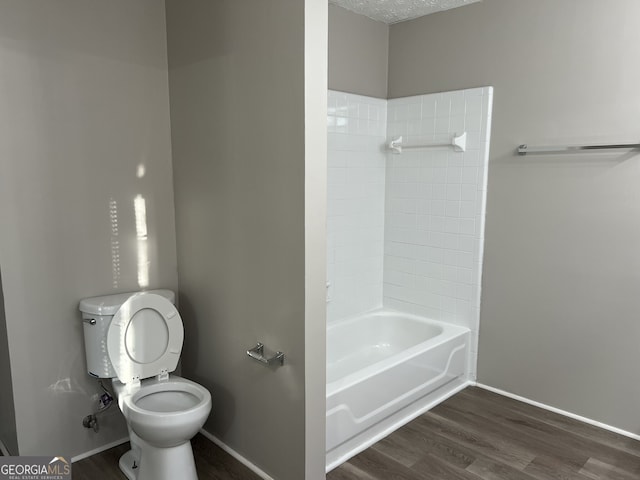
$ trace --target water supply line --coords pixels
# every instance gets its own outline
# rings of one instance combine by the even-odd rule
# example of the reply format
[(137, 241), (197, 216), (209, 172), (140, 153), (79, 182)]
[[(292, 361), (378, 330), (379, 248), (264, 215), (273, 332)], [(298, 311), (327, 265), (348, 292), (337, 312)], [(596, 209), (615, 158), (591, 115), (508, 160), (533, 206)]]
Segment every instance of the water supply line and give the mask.
[(103, 392), (100, 396), (98, 400), (98, 405), (95, 412), (84, 417), (82, 423), (85, 428), (92, 428), (96, 434), (99, 430), (98, 415), (103, 413), (111, 407), (114, 401), (114, 397), (112, 393), (106, 388), (101, 380), (99, 380), (99, 385)]

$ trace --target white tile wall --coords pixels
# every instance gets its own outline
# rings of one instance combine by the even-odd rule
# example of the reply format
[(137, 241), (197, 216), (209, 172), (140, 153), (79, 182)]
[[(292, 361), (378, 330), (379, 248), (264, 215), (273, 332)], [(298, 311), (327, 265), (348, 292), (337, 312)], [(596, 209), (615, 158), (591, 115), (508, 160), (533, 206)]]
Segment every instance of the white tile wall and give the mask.
[[(328, 280), (329, 284), (328, 322), (383, 306), (469, 327), (472, 331), (471, 377), (475, 378), (488, 158), (493, 89), (487, 87), (396, 99), (388, 101), (329, 90), (328, 103)], [(383, 146), (392, 138), (402, 135), (404, 145), (447, 142), (456, 134), (467, 131), (467, 150), (462, 154), (447, 148), (406, 151), (399, 155), (389, 154)]]
[(327, 306), (329, 322), (382, 306), (383, 280), (384, 213), (385, 183), (385, 153), (383, 147), (386, 136), (387, 101), (329, 90), (328, 99), (328, 265), (328, 276), (330, 301)]
[(448, 142), (455, 135), (467, 131), (467, 149), (464, 153), (445, 148), (406, 151), (399, 155), (388, 154), (385, 215), (384, 276), (384, 306), (468, 327), (472, 330), (471, 376), (475, 377), (479, 315), (485, 204), (492, 98), (492, 87), (467, 90), (395, 99), (388, 101), (388, 139), (403, 135), (403, 145)]

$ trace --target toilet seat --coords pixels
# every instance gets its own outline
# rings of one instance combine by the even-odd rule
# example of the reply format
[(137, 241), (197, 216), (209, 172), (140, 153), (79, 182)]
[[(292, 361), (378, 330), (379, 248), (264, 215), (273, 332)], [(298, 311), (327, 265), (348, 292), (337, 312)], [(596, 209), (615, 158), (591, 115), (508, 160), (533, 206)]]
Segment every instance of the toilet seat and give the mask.
[[(178, 376), (171, 375), (168, 382), (160, 382), (153, 379), (147, 380), (141, 388), (124, 398), (127, 412), (127, 419), (133, 414), (168, 417), (172, 415), (180, 415), (201, 407), (202, 404), (210, 401), (210, 393), (201, 385)], [(182, 397), (188, 395), (188, 399)]]
[(112, 319), (107, 332), (107, 352), (118, 379), (124, 384), (133, 385), (139, 384), (140, 380), (156, 376), (163, 379), (176, 369), (182, 349), (184, 333), (181, 317), (173, 304), (161, 295), (145, 293), (133, 296), (123, 303)]

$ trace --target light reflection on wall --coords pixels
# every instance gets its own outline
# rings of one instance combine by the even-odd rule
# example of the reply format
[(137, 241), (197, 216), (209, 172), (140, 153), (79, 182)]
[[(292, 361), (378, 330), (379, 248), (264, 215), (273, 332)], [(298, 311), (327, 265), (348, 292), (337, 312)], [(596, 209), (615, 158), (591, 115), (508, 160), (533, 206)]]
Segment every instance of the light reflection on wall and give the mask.
[(139, 287), (144, 289), (149, 286), (149, 269), (148, 246), (148, 240), (146, 214), (146, 203), (142, 195), (137, 195), (134, 200), (134, 206), (136, 229), (137, 243), (138, 283)]
[(65, 377), (67, 378), (62, 378), (49, 385), (46, 389), (50, 392), (57, 395), (64, 394), (76, 393), (88, 396), (89, 394), (76, 380), (69, 377)]
[(121, 273), (120, 264), (120, 244), (119, 239), (118, 216), (118, 208), (116, 200), (110, 197), (109, 204), (109, 210), (111, 229), (111, 250), (112, 272), (112, 288), (117, 289), (119, 285), (119, 281)]

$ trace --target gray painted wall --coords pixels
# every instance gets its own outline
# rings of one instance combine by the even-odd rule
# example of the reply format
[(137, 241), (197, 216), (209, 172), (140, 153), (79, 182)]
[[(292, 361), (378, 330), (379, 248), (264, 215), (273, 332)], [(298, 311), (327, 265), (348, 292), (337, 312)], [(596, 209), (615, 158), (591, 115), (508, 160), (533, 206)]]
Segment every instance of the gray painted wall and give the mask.
[(343, 8), (330, 4), (329, 9), (329, 71), (328, 84), (330, 89), (380, 98), (387, 98), (387, 75), (389, 32), (389, 26), (385, 24), (354, 13)]
[[(61, 454), (75, 456), (127, 436), (124, 419), (116, 407), (103, 416), (99, 434), (82, 427), (81, 420), (96, 406), (90, 397), (100, 389), (86, 372), (81, 317), (77, 309), (79, 300), (89, 296), (136, 290), (146, 283), (144, 271), (148, 265), (148, 286), (177, 289), (177, 275), (173, 205), (166, 40), (164, 4), (155, 0), (60, 0), (53, 2), (7, 0), (0, 3), (0, 62), (3, 71), (0, 93), (0, 215), (3, 227), (0, 233), (0, 255), (14, 391), (19, 452), (23, 455)], [(137, 236), (134, 200), (139, 194), (146, 200), (146, 240)]]
[(479, 381), (640, 435), (640, 361), (638, 313), (640, 309), (640, 224), (640, 155), (619, 153), (571, 156), (517, 157), (513, 150), (520, 144), (559, 144), (637, 141), (640, 106), (640, 67), (637, 60), (640, 31), (634, 23), (640, 16), (640, 3), (634, 0), (603, 2), (597, 0), (535, 1), (489, 0), (390, 27), (389, 97), (393, 97), (487, 85), (495, 86), (489, 175), (479, 360)]
[(9, 348), (7, 334), (2, 283), (2, 278), (0, 273), (0, 384), (4, 386), (0, 391), (0, 439), (11, 455), (17, 455), (18, 449), (14, 402), (10, 361)]
[[(181, 309), (186, 331), (182, 373), (208, 387), (213, 395), (213, 412), (204, 428), (278, 480), (305, 479), (305, 379), (305, 353), (305, 254), (324, 258), (324, 226), (315, 225), (322, 239), (311, 252), (305, 252), (305, 3), (293, 0), (202, 1), (167, 0), (171, 116)], [(259, 341), (286, 354), (285, 366), (269, 370), (246, 356), (245, 351)], [(317, 365), (314, 390), (323, 402), (324, 366)], [(322, 108), (317, 135), (320, 142), (326, 134), (326, 106)], [(318, 91), (307, 92), (322, 101), (327, 89), (323, 80)], [(323, 278), (315, 281), (317, 298), (323, 298)], [(324, 309), (314, 314), (324, 326)], [(326, 161), (322, 158), (316, 169), (323, 170)], [(324, 477), (322, 470), (307, 479)], [(323, 445), (314, 455), (324, 456)], [(322, 416), (325, 409), (313, 407)]]

